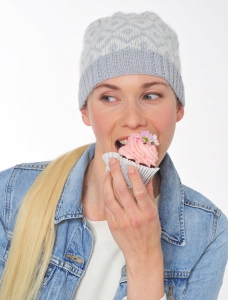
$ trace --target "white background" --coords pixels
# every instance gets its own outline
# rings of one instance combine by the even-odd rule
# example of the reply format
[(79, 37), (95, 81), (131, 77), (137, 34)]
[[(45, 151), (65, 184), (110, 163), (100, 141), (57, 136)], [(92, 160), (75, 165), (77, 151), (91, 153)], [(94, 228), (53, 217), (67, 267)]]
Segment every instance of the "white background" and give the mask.
[[(227, 153), (228, 143), (228, 32), (228, 1), (196, 0), (191, 1), (179, 0), (141, 0), (137, 1), (133, 0), (41, 0), (37, 1), (23, 0), (18, 1), (0, 0), (0, 169), (5, 169), (17, 163), (50, 160), (80, 145), (94, 141), (94, 136), (90, 128), (84, 126), (81, 119), (77, 101), (80, 53), (82, 48), (82, 40), (84, 32), (89, 23), (100, 17), (108, 16), (117, 11), (128, 12), (142, 12), (146, 10), (153, 11), (159, 15), (178, 33), (182, 63), (182, 72), (186, 94), (186, 111), (184, 119), (178, 124), (174, 141), (169, 151), (182, 179), (182, 182), (199, 191), (208, 197), (228, 215), (227, 193), (228, 169), (228, 157)], [(224, 283), (218, 299), (228, 300), (228, 289)], [(224, 279), (227, 287), (228, 270)]]

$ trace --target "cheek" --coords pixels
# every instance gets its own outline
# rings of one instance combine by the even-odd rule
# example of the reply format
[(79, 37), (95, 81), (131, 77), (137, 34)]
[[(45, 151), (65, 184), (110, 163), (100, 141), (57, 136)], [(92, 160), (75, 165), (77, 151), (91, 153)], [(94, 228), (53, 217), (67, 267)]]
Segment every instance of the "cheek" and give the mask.
[(160, 143), (159, 150), (159, 158), (162, 159), (167, 151), (172, 141), (175, 130), (176, 122), (176, 115), (175, 111), (169, 109), (167, 110), (163, 110), (162, 113), (156, 115), (156, 129), (158, 133), (158, 138)]
[(163, 133), (172, 133), (174, 131), (176, 123), (176, 114), (173, 112), (169, 110), (170, 111), (163, 111), (159, 118), (158, 122), (159, 130), (160, 131)]
[(93, 113), (90, 117), (91, 126), (93, 130), (96, 137), (107, 134), (109, 130), (109, 123), (108, 121), (109, 119), (106, 114), (103, 114), (99, 112), (93, 112)]
[(112, 138), (113, 134), (113, 130), (115, 126), (115, 122), (114, 122), (113, 118), (111, 118), (109, 114), (103, 114), (100, 112), (94, 113), (94, 111), (91, 117), (90, 115), (90, 122), (95, 136), (96, 142), (96, 152), (102, 154), (106, 152), (115, 151), (115, 146)]

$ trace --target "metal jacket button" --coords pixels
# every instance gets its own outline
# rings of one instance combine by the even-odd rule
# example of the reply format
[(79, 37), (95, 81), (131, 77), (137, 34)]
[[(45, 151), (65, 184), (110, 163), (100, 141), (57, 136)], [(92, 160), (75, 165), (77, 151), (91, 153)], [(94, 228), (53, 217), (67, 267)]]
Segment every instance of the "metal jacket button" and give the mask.
[(175, 300), (174, 296), (173, 295), (173, 287), (171, 284), (169, 287), (168, 299), (166, 300)]
[(81, 257), (72, 255), (70, 254), (66, 254), (66, 257), (73, 260), (75, 262), (79, 264), (83, 264), (84, 262), (84, 261)]

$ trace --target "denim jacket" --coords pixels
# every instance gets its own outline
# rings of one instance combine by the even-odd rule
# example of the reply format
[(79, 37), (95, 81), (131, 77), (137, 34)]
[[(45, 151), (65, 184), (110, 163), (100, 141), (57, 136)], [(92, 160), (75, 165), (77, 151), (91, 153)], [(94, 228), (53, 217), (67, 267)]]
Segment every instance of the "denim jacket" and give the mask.
[[(167, 153), (160, 166), (161, 183), (159, 211), (162, 232), (161, 241), (164, 259), (164, 282), (166, 294), (177, 300), (181, 299), (194, 300), (217, 299), (224, 272), (228, 254), (228, 221), (222, 212), (212, 203), (202, 195), (182, 184), (171, 160)], [(55, 215), (56, 239), (51, 259), (43, 281), (42, 289), (39, 300), (71, 300), (87, 268), (93, 247), (93, 238), (83, 213), (81, 199), (83, 176), (88, 164), (94, 155), (94, 144), (86, 150), (69, 175), (58, 203)], [(32, 164), (21, 164), (0, 173), (0, 277), (3, 271), (6, 262), (13, 230), (19, 207), (22, 200), (32, 183), (48, 163), (34, 163)], [(127, 285), (126, 266), (122, 267), (119, 284), (114, 300), (121, 300), (127, 293)]]

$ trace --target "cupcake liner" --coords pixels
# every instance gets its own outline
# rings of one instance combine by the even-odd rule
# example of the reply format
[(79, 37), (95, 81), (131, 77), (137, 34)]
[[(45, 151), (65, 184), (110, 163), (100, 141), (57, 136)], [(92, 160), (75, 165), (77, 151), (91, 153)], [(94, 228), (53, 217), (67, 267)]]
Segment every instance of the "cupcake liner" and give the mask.
[(110, 171), (109, 165), (109, 161), (111, 157), (117, 158), (120, 163), (120, 167), (125, 179), (126, 183), (129, 188), (132, 188), (132, 185), (130, 180), (128, 176), (128, 168), (130, 165), (136, 167), (138, 170), (141, 176), (141, 177), (144, 184), (145, 186), (153, 176), (159, 169), (160, 168), (151, 168), (143, 166), (125, 158), (119, 155), (118, 153), (114, 152), (109, 152), (102, 155), (102, 159), (103, 159), (106, 165), (106, 170), (109, 171)]

